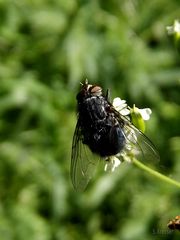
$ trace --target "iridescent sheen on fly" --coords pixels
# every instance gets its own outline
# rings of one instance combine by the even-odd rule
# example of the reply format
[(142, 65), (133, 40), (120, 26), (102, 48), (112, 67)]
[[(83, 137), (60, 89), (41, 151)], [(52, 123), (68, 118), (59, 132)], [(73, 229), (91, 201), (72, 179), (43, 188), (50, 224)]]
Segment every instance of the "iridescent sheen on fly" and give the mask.
[(75, 189), (80, 190), (84, 190), (87, 185), (98, 162), (99, 157), (105, 160), (112, 156), (117, 156), (120, 158), (122, 154), (134, 154), (142, 157), (150, 155), (153, 159), (159, 157), (154, 146), (148, 138), (129, 121), (129, 119), (120, 114), (109, 101), (108, 96), (108, 92), (104, 95), (100, 86), (88, 84), (86, 80), (77, 96), (77, 103), (78, 119), (73, 139), (71, 162), (71, 178)]
[(102, 157), (106, 157), (108, 156), (115, 155), (120, 152), (123, 148), (125, 144), (125, 138), (124, 134), (122, 130), (124, 124), (123, 121), (118, 121), (113, 107), (109, 102), (106, 95), (105, 98), (102, 94), (102, 88), (98, 86), (85, 83), (80, 91), (77, 96), (79, 119), (78, 121), (81, 127), (81, 133), (83, 137), (83, 143), (89, 146), (92, 152), (96, 153)]

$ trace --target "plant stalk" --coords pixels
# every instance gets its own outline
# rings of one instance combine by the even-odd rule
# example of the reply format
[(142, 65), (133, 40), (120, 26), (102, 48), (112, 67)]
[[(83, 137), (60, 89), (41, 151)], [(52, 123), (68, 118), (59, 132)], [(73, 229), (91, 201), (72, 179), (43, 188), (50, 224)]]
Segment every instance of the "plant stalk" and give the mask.
[(179, 182), (164, 175), (148, 167), (136, 159), (134, 157), (132, 163), (133, 161), (133, 165), (134, 164), (139, 168), (144, 170), (145, 171), (149, 173), (155, 177), (161, 180), (162, 181), (166, 182), (170, 184), (180, 188), (180, 182)]

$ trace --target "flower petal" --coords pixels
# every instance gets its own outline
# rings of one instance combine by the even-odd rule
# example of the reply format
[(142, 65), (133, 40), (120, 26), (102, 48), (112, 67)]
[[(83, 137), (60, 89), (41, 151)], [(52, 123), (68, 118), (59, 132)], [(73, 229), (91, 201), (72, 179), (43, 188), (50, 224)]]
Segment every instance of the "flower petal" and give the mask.
[(146, 108), (142, 109), (139, 109), (139, 111), (141, 115), (144, 120), (149, 120), (150, 118), (150, 116), (152, 112), (150, 108)]
[(127, 109), (128, 105), (127, 105), (125, 100), (121, 100), (118, 96), (117, 98), (114, 98), (113, 103), (114, 108), (121, 114), (125, 116), (129, 114), (130, 114), (130, 112), (128, 108)]
[(109, 157), (106, 161), (106, 163), (104, 169), (105, 171), (109, 171), (113, 172), (115, 169), (116, 168), (121, 164), (121, 162), (117, 157), (113, 156)]
[(180, 34), (180, 22), (177, 20), (175, 20), (173, 26), (167, 26), (166, 28), (169, 35), (176, 34)]

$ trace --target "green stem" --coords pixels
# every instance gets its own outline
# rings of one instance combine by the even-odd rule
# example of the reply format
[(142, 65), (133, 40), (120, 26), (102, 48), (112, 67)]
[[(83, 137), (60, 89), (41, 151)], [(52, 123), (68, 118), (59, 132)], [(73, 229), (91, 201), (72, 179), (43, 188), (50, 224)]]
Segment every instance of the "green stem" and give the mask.
[(168, 177), (148, 167), (137, 160), (138, 159), (133, 158), (133, 161), (132, 162), (139, 168), (144, 170), (154, 176), (158, 178), (162, 181), (166, 182), (180, 188), (180, 182), (179, 182)]

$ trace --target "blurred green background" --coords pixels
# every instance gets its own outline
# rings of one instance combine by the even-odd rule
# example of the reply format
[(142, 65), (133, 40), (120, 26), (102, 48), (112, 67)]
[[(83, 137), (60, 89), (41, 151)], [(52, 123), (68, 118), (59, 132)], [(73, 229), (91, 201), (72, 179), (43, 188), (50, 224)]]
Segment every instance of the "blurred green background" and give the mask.
[(2, 240), (77, 240), (81, 239), (104, 240), (179, 239), (179, 233), (170, 231), (166, 226), (169, 220), (180, 214), (180, 193), (179, 189), (158, 180), (132, 165), (124, 164), (113, 174), (104, 173), (101, 164), (86, 191), (82, 193), (75, 192), (70, 181), (69, 173), (72, 138), (76, 122), (76, 95), (79, 90), (81, 82), (88, 78), (91, 83), (99, 84), (105, 89), (109, 88), (111, 92), (111, 99), (118, 96), (126, 100), (131, 107), (134, 102), (139, 108), (150, 107), (153, 112), (151, 119), (147, 125), (147, 134), (157, 147), (162, 160), (157, 165), (158, 169), (178, 181), (180, 170), (180, 131), (179, 127), (180, 117), (180, 58), (172, 40), (167, 35), (166, 26), (173, 25), (174, 20), (180, 17), (180, 6), (179, 0), (118, 0), (94, 0), (90, 1), (60, 0), (0, 0), (0, 235)]

